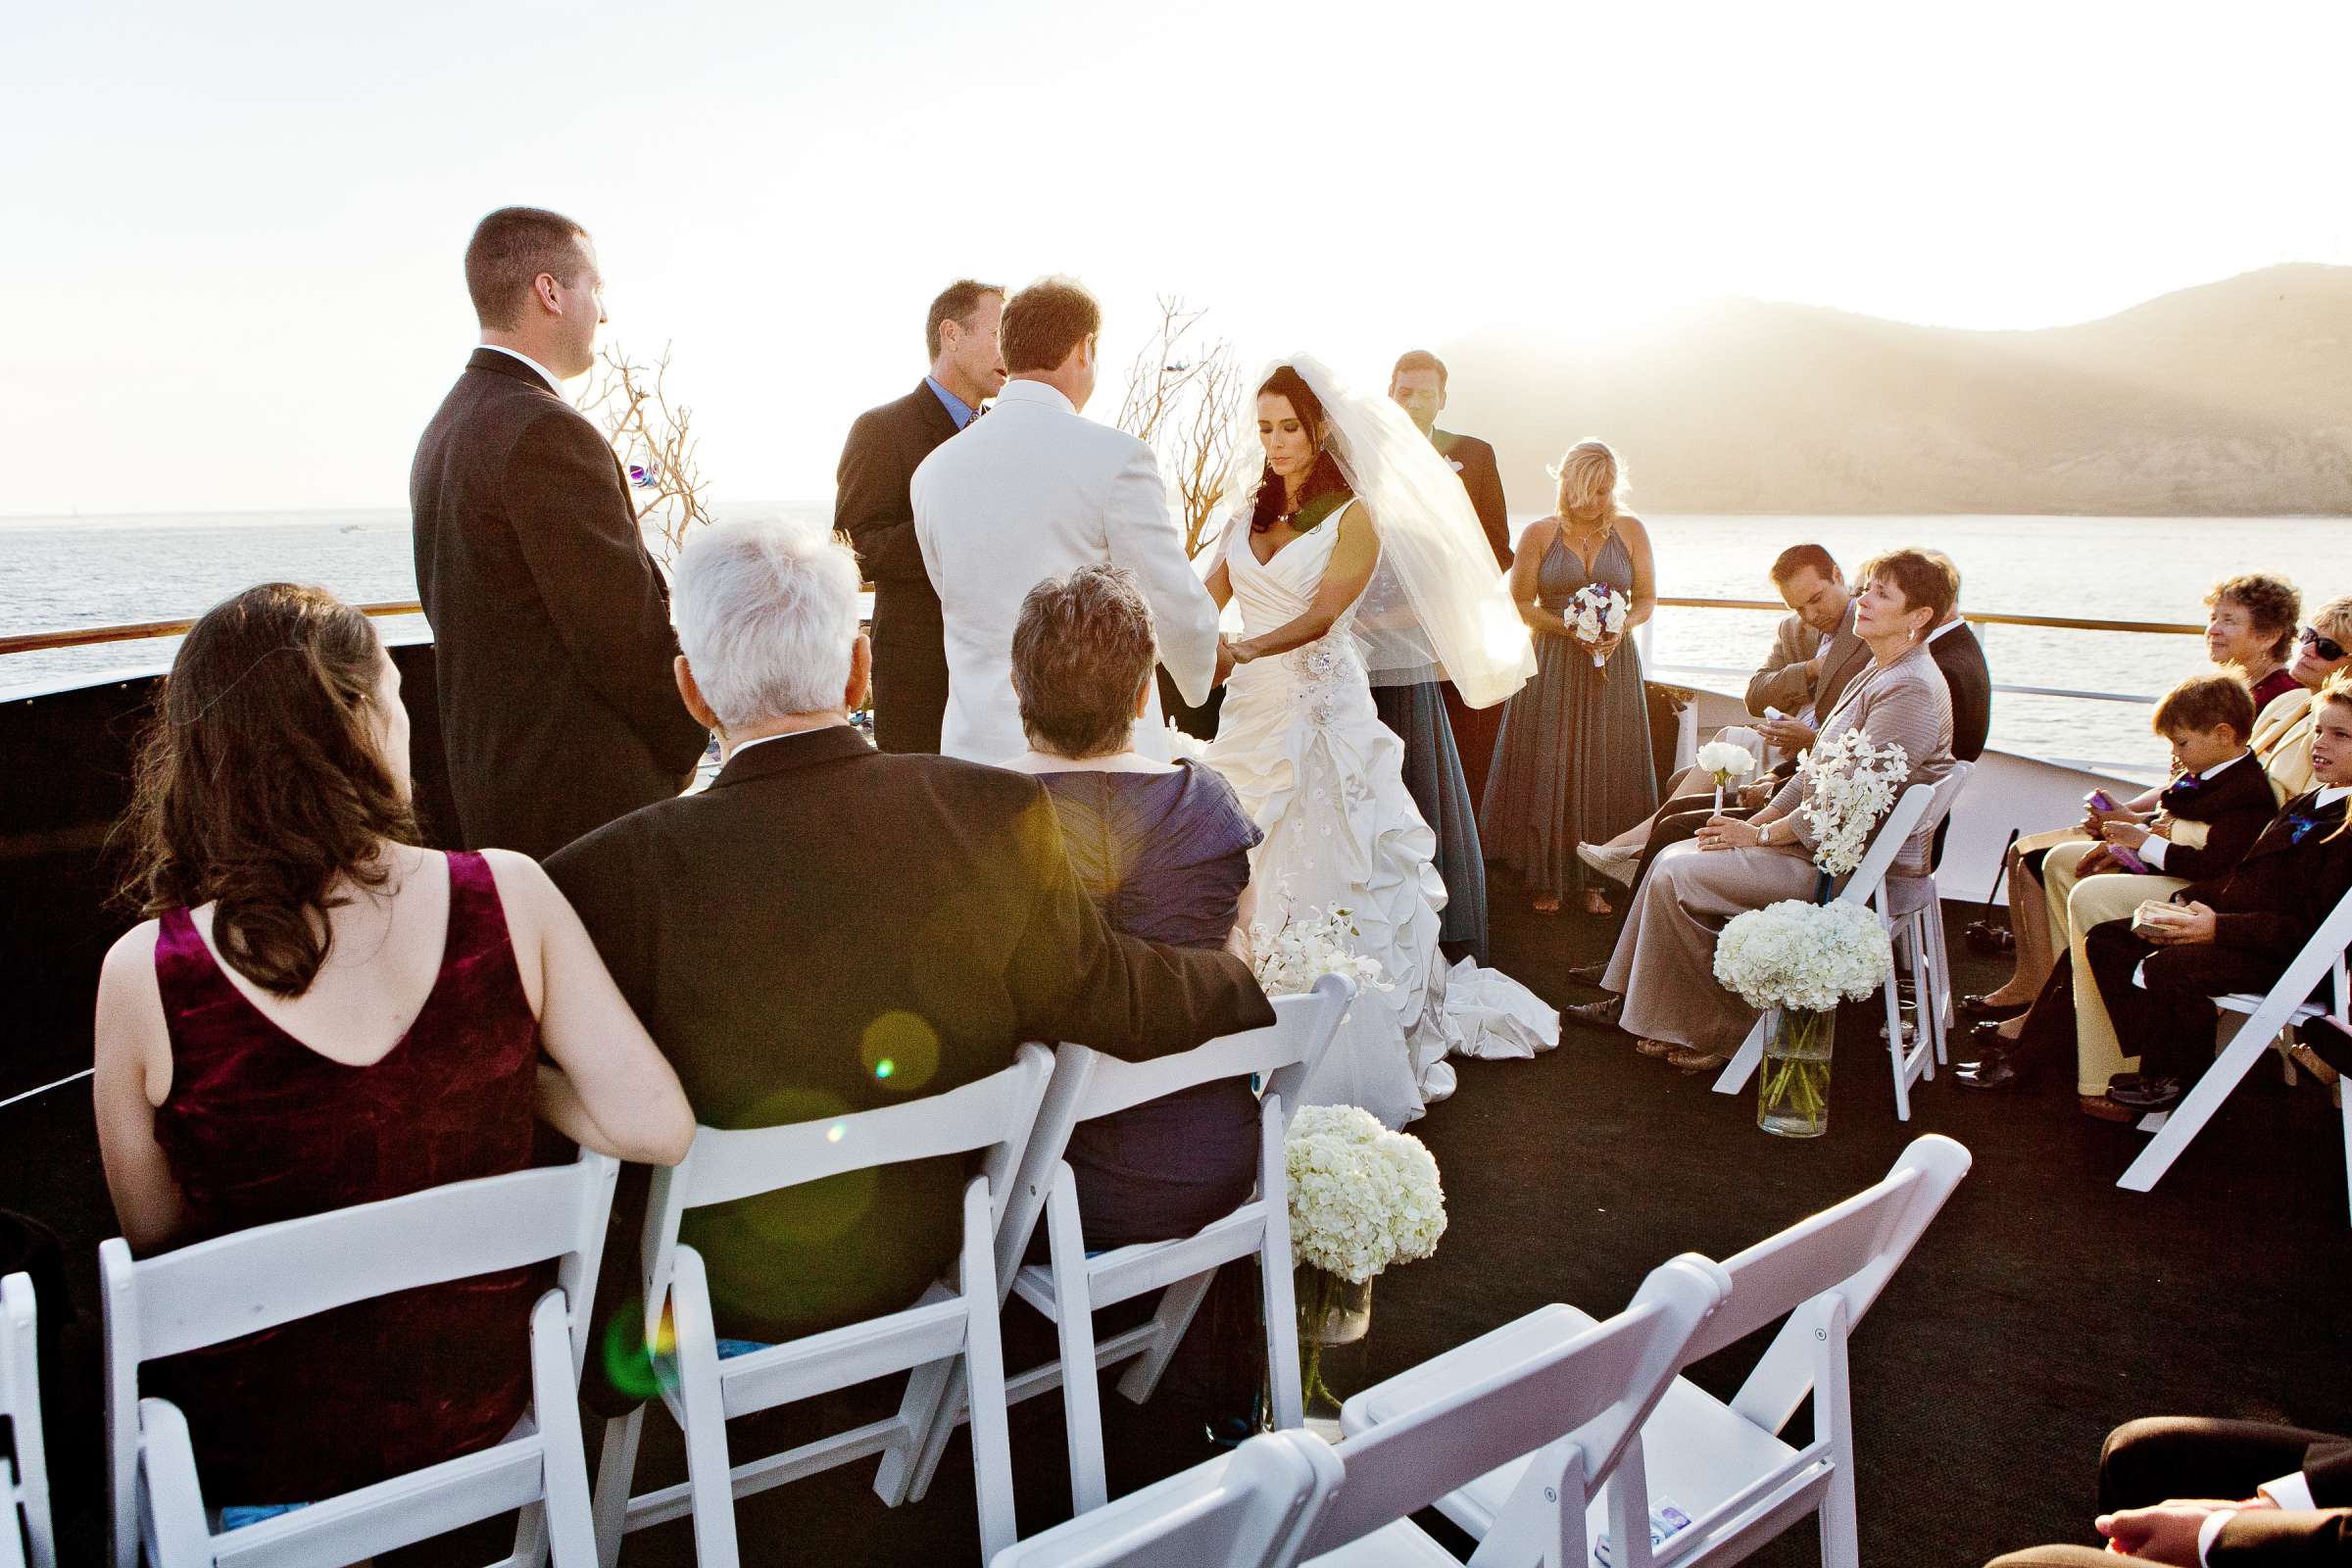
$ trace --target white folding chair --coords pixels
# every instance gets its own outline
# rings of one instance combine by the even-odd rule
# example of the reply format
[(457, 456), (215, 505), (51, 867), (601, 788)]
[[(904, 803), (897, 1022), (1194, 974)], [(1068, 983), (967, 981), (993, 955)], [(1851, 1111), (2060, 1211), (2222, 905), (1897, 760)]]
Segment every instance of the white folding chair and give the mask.
[(38, 1377), (35, 1299), (30, 1276), (17, 1272), (0, 1279), (0, 1414), (8, 1423), (14, 1462), (0, 1461), (0, 1568), (56, 1568), (55, 1543), (50, 1506)]
[[(586, 1152), (572, 1163), (464, 1182), (252, 1229), (139, 1259), (119, 1237), (100, 1246), (107, 1362), (106, 1418), (111, 1466), (112, 1552), (115, 1568), (135, 1568), (142, 1543), (153, 1568), (324, 1568), (361, 1559), (508, 1511), (520, 1510), (512, 1568), (537, 1568), (551, 1546), (559, 1568), (590, 1568), (596, 1552), (576, 1398), (589, 1311), (617, 1163)], [(539, 1298), (530, 1317), (531, 1412), (515, 1432), (494, 1446), (234, 1530), (210, 1529), (185, 1415), (170, 1401), (138, 1395), (141, 1363), (238, 1338), (357, 1301), (552, 1260), (559, 1259), (558, 1284)]]
[[(1647, 1419), (1610, 1485), (1606, 1505), (1592, 1505), (1592, 1529), (1607, 1528), (1614, 1545), (1610, 1568), (1649, 1568), (1648, 1519), (1669, 1500), (1690, 1521), (1660, 1544), (1657, 1563), (1736, 1562), (1808, 1513), (1819, 1515), (1823, 1562), (1830, 1568), (1855, 1568), (1858, 1558), (1846, 1339), (1970, 1166), (1969, 1152), (1951, 1139), (1929, 1134), (1911, 1142), (1883, 1181), (1723, 1262), (1731, 1283), (1730, 1299), (1690, 1338), (1680, 1364), (1690, 1366), (1784, 1316), (1784, 1326), (1728, 1405), (1677, 1376)], [(1483, 1476), (1436, 1503), (1447, 1517), (1484, 1543), (1526, 1488), (1527, 1467), (1515, 1464)], [(1809, 1394), (1813, 1401), (1813, 1439), (1800, 1449), (1779, 1435)]]
[[(613, 1568), (624, 1533), (691, 1514), (698, 1561), (706, 1568), (732, 1568), (739, 1561), (733, 1500), (871, 1455), (885, 1455), (876, 1492), (896, 1502), (945, 1376), (934, 1367), (962, 1366), (976, 1390), (973, 1451), (984, 1554), (1012, 1544), (1015, 1527), (994, 1251), (999, 1219), (1053, 1065), (1045, 1047), (1025, 1044), (1011, 1067), (946, 1093), (824, 1120), (760, 1129), (699, 1129), (685, 1161), (653, 1177), (641, 1257), (645, 1321), (651, 1333), (668, 1307), (675, 1343), (675, 1377), (661, 1398), (685, 1435), (688, 1481), (646, 1494), (629, 1495), (645, 1407), (608, 1422), (594, 1498), (597, 1538), (603, 1568)], [(698, 1250), (677, 1241), (682, 1214), (862, 1169), (986, 1151), (981, 1170), (962, 1191), (962, 1246), (956, 1272), (904, 1310), (721, 1359), (705, 1267)], [(915, 1372), (899, 1414), (731, 1468), (726, 1421), (906, 1370)]]
[[(1837, 896), (1838, 900), (1883, 908), (1874, 903), (1897, 855), (1918, 829), (1936, 795), (1936, 787), (1922, 782), (1906, 787), (1876, 830), (1863, 858)], [(1754, 1026), (1713, 1085), (1715, 1093), (1740, 1094), (1762, 1060), (1763, 1045), (1773, 1018), (1768, 1011)], [(1896, 1080), (1898, 1115), (1907, 1120), (1906, 1085), (1898, 1063)], [(1900, 1034), (1890, 1010), (1890, 1031), (1900, 1058)]]
[[(2149, 1192), (2274, 1041), (2293, 1025), (2321, 1016), (2323, 1008), (2307, 1001), (2325, 976), (2332, 974), (2335, 1018), (2348, 1017), (2347, 949), (2352, 947), (2352, 894), (2348, 892), (2265, 995), (2235, 994), (2212, 999), (2222, 1010), (2223, 1049), (2212, 1064), (2167, 1115), (2143, 1119), (2141, 1126), (2156, 1135), (2118, 1180), (2119, 1188)], [(2352, 1092), (2343, 1095), (2347, 1191), (2352, 1196)]]
[[(1933, 1081), (1936, 1066), (1947, 1059), (1943, 1023), (1951, 1008), (1948, 963), (1941, 943), (1938, 896), (1933, 872), (1922, 878), (1881, 876), (1870, 900), (1888, 931), (1895, 958), (1882, 991), (1897, 1118), (1907, 1122), (1910, 1113), (1909, 1091), (1922, 1078)], [(1931, 834), (1955, 807), (1974, 764), (1957, 760), (1948, 774), (1936, 785), (1927, 809), (1910, 832)], [(1912, 1018), (1905, 1019), (1899, 976), (1908, 972)]]
[[(1192, 1051), (1143, 1061), (1126, 1061), (1067, 1043), (1058, 1048), (1051, 1084), (1000, 1231), (996, 1257), (1000, 1280), (1057, 1326), (1060, 1359), (1012, 1377), (1006, 1391), (1012, 1402), (1062, 1388), (1075, 1512), (1102, 1506), (1106, 1493), (1097, 1372), (1137, 1356), (1118, 1388), (1138, 1404), (1149, 1399), (1222, 1264), (1256, 1258), (1266, 1324), (1269, 1384), (1277, 1428), (1298, 1427), (1301, 1419), (1284, 1141), (1303, 1085), (1326, 1051), (1356, 991), (1351, 980), (1324, 975), (1308, 995), (1274, 999), (1275, 1024), (1207, 1042)], [(1250, 1200), (1189, 1237), (1086, 1254), (1073, 1173), (1063, 1157), (1076, 1125), (1200, 1084), (1254, 1075), (1262, 1080), (1258, 1179)], [(1092, 1322), (1095, 1309), (1164, 1289), (1155, 1316), (1144, 1324), (1098, 1344)], [(922, 1496), (959, 1410), (960, 1385), (951, 1385), (914, 1480), (912, 1495)], [(1041, 1213), (1050, 1231), (1051, 1264), (1022, 1266)]]
[(1454, 1560), (1408, 1516), (1499, 1465), (1515, 1464), (1520, 1474), (1476, 1563), (1545, 1563), (1581, 1568), (1590, 1560), (1586, 1512), (1622, 1458), (1632, 1453), (1637, 1431), (1671, 1381), (1692, 1336), (1732, 1289), (1723, 1269), (1703, 1257), (1686, 1253), (1652, 1271), (1623, 1313), (1599, 1324), (1568, 1307), (1547, 1306), (1350, 1398), (1343, 1409), (1344, 1438), (1335, 1447), (1346, 1473), (1339, 1489), (1307, 1533), (1300, 1559), (1335, 1565), (1443, 1564)]
[(1301, 1431), (1255, 1435), (1235, 1449), (1070, 1520), (997, 1554), (992, 1568), (1266, 1568), (1294, 1560), (1303, 1536), (1343, 1478), (1342, 1465), (1329, 1445)]

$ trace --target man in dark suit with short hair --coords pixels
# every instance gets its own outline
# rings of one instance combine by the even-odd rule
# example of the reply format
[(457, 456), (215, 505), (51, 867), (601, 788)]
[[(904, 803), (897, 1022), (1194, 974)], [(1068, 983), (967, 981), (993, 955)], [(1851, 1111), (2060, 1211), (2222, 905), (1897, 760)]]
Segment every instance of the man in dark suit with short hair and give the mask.
[(466, 283), (481, 324), (481, 343), (420, 438), (410, 479), (416, 581), (435, 638), (436, 694), (461, 845), (503, 848), (540, 857), (636, 808), (676, 794), (705, 751), (709, 737), (679, 703), (670, 668), (677, 651), (662, 577), (645, 547), (621, 468), (602, 434), (562, 394), (561, 383), (592, 368), (603, 282), (588, 235), (572, 220), (539, 209), (505, 208), (482, 219), (466, 253)]
[[(837, 541), (802, 524), (725, 524), (699, 532), (677, 563), (683, 694), (725, 739), (729, 758), (708, 791), (653, 806), (601, 829), (552, 858), (547, 871), (576, 908), (619, 988), (677, 1071), (700, 1123), (722, 1128), (758, 1127), (863, 1110), (961, 1086), (1006, 1066), (1025, 1040), (1075, 1040), (1116, 1055), (1141, 1059), (1273, 1021), (1249, 966), (1228, 952), (1164, 948), (1113, 932), (1086, 894), (1067, 857), (1051, 801), (1035, 777), (947, 758), (879, 754), (847, 721), (867, 685), (871, 648), (857, 628), (857, 564)], [(704, 1255), (721, 1335), (774, 1342), (908, 1306), (956, 1256), (964, 1163), (958, 1158), (908, 1161), (689, 1214), (681, 1238)], [(615, 1227), (632, 1258), (636, 1233), (623, 1216)], [(614, 1256), (607, 1275), (634, 1279), (633, 1265)]]
[(940, 600), (927, 574), (913, 528), (909, 489), (912, 473), (930, 452), (963, 428), (1006, 381), (1000, 336), (1003, 288), (960, 278), (933, 300), (925, 324), (931, 370), (911, 393), (858, 416), (838, 461), (834, 527), (849, 535), (875, 595), (872, 621), (875, 740), (883, 752), (938, 754), (949, 687)]

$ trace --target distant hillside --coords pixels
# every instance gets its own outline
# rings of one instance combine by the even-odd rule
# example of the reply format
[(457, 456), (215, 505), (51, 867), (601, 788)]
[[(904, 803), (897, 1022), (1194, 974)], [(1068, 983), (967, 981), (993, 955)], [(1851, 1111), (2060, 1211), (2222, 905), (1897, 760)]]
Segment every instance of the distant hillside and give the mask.
[(1636, 507), (1678, 512), (1911, 512), (2187, 514), (2352, 514), (2352, 268), (2282, 266), (2168, 295), (2100, 321), (2036, 331), (1960, 331), (1898, 323), (1813, 307), (1736, 300), (1722, 302), (1608, 352), (1547, 346), (1519, 335), (1484, 333), (1446, 347), (1453, 394), (1444, 422), (1495, 442), (1515, 511), (1549, 506), (1544, 466), (1574, 440), (1595, 434), (1615, 446), (1631, 471)]

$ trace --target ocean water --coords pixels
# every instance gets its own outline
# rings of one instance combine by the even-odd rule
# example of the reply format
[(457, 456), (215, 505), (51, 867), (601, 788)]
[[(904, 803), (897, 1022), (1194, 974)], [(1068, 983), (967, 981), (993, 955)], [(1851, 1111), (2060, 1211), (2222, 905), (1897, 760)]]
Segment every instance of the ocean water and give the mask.
[[(2307, 607), (2352, 590), (2352, 524), (2341, 518), (2150, 518), (2006, 516), (1649, 516), (1662, 594), (1680, 597), (1770, 599), (1766, 567), (1783, 547), (1808, 539), (1823, 544), (1849, 568), (1874, 552), (1911, 543), (1944, 549), (1964, 571), (1963, 607), (1980, 612), (2128, 620), (2202, 622), (2201, 597), (2216, 578), (2246, 569), (2280, 571), (2304, 590)], [(255, 582), (280, 577), (319, 584), (356, 603), (399, 602), (416, 597), (407, 514), (399, 510), (330, 513), (0, 519), (0, 635), (183, 618)], [(2151, 697), (2204, 662), (2198, 638), (1980, 625), (1996, 683)], [(2144, 704), (1995, 693), (1991, 744), (2012, 751), (2151, 777), (2163, 761)], [(1770, 643), (1774, 613), (1668, 609), (1660, 611), (1649, 644), (1654, 678), (1738, 688), (1738, 677), (1674, 673), (1691, 667), (1746, 671)], [(87, 681), (168, 665), (175, 638), (0, 657), (0, 694)], [(823, 517), (821, 505), (727, 508), (727, 514)], [(386, 620), (388, 635), (424, 635), (420, 616)]]

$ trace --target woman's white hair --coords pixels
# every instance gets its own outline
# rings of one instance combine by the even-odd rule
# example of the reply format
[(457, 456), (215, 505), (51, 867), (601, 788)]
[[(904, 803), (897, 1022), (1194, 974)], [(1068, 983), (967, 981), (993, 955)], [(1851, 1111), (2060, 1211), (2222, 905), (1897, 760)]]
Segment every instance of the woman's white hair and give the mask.
[(694, 533), (675, 564), (673, 588), (678, 635), (696, 683), (721, 724), (731, 730), (792, 714), (839, 709), (849, 682), (859, 626), (857, 598), (860, 574), (848, 543), (811, 524), (769, 520), (716, 524)]

